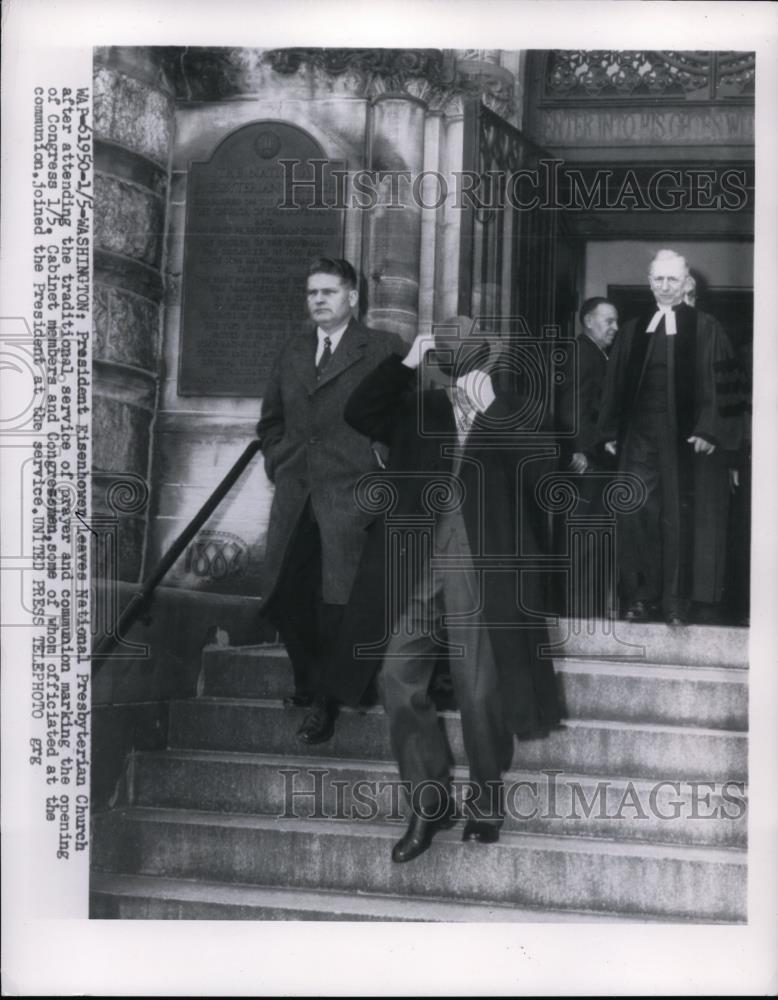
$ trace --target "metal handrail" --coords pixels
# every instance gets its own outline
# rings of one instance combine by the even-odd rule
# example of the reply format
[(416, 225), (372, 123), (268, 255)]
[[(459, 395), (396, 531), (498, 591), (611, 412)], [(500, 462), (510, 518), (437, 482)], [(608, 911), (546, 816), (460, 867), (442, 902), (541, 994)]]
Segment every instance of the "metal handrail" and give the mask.
[[(107, 657), (111, 651), (128, 629), (148, 608), (157, 587), (200, 528), (208, 519), (227, 494), (261, 447), (261, 441), (255, 438), (247, 447), (197, 513), (159, 561), (152, 572), (142, 584), (140, 589), (131, 599), (122, 612), (116, 627), (112, 633), (104, 636), (92, 652), (92, 661)], [(97, 674), (105, 662), (104, 659), (93, 665), (93, 676)]]

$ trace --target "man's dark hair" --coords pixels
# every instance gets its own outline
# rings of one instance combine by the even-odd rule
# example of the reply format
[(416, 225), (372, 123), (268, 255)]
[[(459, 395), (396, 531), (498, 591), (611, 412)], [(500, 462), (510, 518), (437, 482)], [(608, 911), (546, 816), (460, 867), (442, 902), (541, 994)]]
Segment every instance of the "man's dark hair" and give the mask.
[(319, 257), (311, 262), (306, 273), (306, 279), (316, 274), (331, 274), (339, 277), (346, 287), (357, 290), (358, 283), (357, 276), (353, 267), (347, 260), (324, 257)]
[(582, 325), (583, 325), (585, 317), (597, 309), (601, 304), (607, 304), (616, 308), (615, 303), (605, 297), (599, 296), (588, 298), (583, 304), (579, 313), (579, 318)]

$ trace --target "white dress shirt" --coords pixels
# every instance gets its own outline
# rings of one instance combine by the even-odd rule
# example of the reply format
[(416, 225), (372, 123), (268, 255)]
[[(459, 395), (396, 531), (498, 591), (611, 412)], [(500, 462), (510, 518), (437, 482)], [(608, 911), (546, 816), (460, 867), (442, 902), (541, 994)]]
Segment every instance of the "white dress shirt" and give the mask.
[(317, 326), (317, 336), (318, 340), (315, 361), (315, 365), (318, 366), (325, 348), (325, 338), (329, 337), (331, 344), (331, 352), (334, 353), (348, 325), (348, 321), (337, 330), (328, 334)]
[(456, 385), (451, 387), (451, 398), (460, 446), (464, 446), (468, 434), (475, 419), (478, 414), (486, 411), (496, 398), (490, 376), (478, 369), (456, 379)]

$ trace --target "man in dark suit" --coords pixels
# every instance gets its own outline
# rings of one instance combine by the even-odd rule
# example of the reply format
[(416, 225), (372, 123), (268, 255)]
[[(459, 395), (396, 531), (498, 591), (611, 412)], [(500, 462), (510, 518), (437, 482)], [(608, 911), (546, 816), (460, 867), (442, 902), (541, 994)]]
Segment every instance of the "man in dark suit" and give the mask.
[[(616, 461), (604, 448), (598, 434), (598, 420), (608, 361), (608, 352), (618, 332), (618, 310), (608, 298), (598, 296), (587, 299), (580, 310), (581, 332), (577, 340), (577, 378), (563, 379), (558, 401), (558, 423), (560, 427), (573, 429), (575, 437), (562, 451), (561, 467), (579, 475), (579, 507), (575, 515), (589, 517), (604, 513), (601, 500), (603, 493), (602, 473), (614, 470)], [(587, 617), (607, 613), (613, 596), (603, 592), (602, 581), (592, 578), (595, 565), (591, 549), (595, 538), (589, 537), (589, 546), (580, 553), (582, 564), (573, 566), (568, 588), (566, 613), (573, 617)]]
[(257, 432), (262, 442), (267, 476), (275, 486), (262, 571), (263, 609), (276, 627), (288, 651), (293, 668), (295, 689), (284, 704), (309, 709), (298, 732), (303, 744), (326, 742), (333, 734), (337, 705), (323, 694), (320, 675), (335, 642), (362, 551), (369, 517), (354, 507), (354, 487), (361, 475), (379, 466), (370, 440), (343, 421), (344, 406), (356, 386), (387, 354), (404, 351), (401, 339), (394, 334), (365, 328), (351, 316), (358, 300), (356, 273), (348, 261), (321, 257), (310, 265), (307, 278), (307, 307), (315, 328), (297, 336), (284, 346), (268, 381)]
[(440, 652), (448, 656), (470, 770), (470, 798), (463, 840), (486, 843), (497, 841), (502, 820), (502, 777), (513, 759), (513, 735), (540, 735), (560, 719), (552, 661), (540, 656), (540, 645), (547, 640), (542, 603), (530, 575), (520, 572), (542, 549), (534, 488), (555, 452), (552, 434), (544, 451), (537, 441), (542, 403), (503, 392), (491, 374), (489, 343), (463, 338), (472, 321), (460, 316), (440, 327), (458, 331), (453, 343), (435, 338), (440, 357), (450, 358), (437, 370), (437, 384), (425, 385), (425, 376), (435, 370), (422, 363), (432, 339), (418, 336), (406, 358), (388, 357), (357, 387), (346, 408), (346, 420), (365, 435), (389, 445), (387, 472), (364, 479), (356, 500), (375, 516), (343, 627), (344, 645), (326, 680), (330, 692), (355, 705), (380, 665), (379, 686), (389, 721), (391, 743), (410, 796), (411, 816), (407, 832), (391, 851), (394, 862), (408, 862), (426, 850), (436, 829), (450, 822), (449, 751), (427, 688)]
[(578, 339), (578, 378), (572, 398), (567, 401), (567, 405), (576, 409), (574, 415), (576, 431), (569, 467), (579, 474), (602, 465), (604, 450), (598, 436), (598, 418), (608, 359), (607, 352), (613, 343), (618, 330), (618, 312), (615, 305), (605, 297), (594, 297), (585, 301), (580, 311), (581, 333)]
[(729, 494), (728, 468), (736, 464), (742, 433), (743, 402), (739, 370), (727, 336), (720, 324), (711, 316), (684, 303), (690, 273), (685, 258), (667, 248), (658, 252), (650, 266), (649, 282), (656, 301), (655, 310), (629, 321), (621, 330), (610, 359), (600, 418), (600, 438), (611, 453), (618, 456), (620, 469), (642, 482), (646, 500), (636, 512), (620, 516), (617, 540), (626, 620), (647, 621), (659, 603), (669, 626), (685, 625), (693, 602), (707, 606), (720, 601), (724, 583), (726, 514)]

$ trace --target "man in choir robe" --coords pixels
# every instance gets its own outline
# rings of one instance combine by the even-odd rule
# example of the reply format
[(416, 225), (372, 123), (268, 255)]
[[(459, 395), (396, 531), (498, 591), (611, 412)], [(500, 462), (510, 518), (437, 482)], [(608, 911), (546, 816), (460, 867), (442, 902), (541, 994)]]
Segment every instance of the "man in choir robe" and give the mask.
[(620, 516), (617, 545), (626, 620), (648, 621), (659, 605), (667, 623), (676, 626), (687, 623), (694, 602), (703, 606), (720, 602), (725, 578), (726, 526), (729, 497), (728, 468), (735, 463), (742, 432), (742, 404), (738, 366), (725, 331), (713, 317), (682, 302), (688, 287), (689, 270), (685, 258), (671, 250), (660, 250), (650, 265), (649, 280), (657, 308), (624, 324), (611, 355), (600, 417), (600, 437), (608, 451), (618, 456), (620, 471), (632, 475), (645, 499), (638, 511)]

